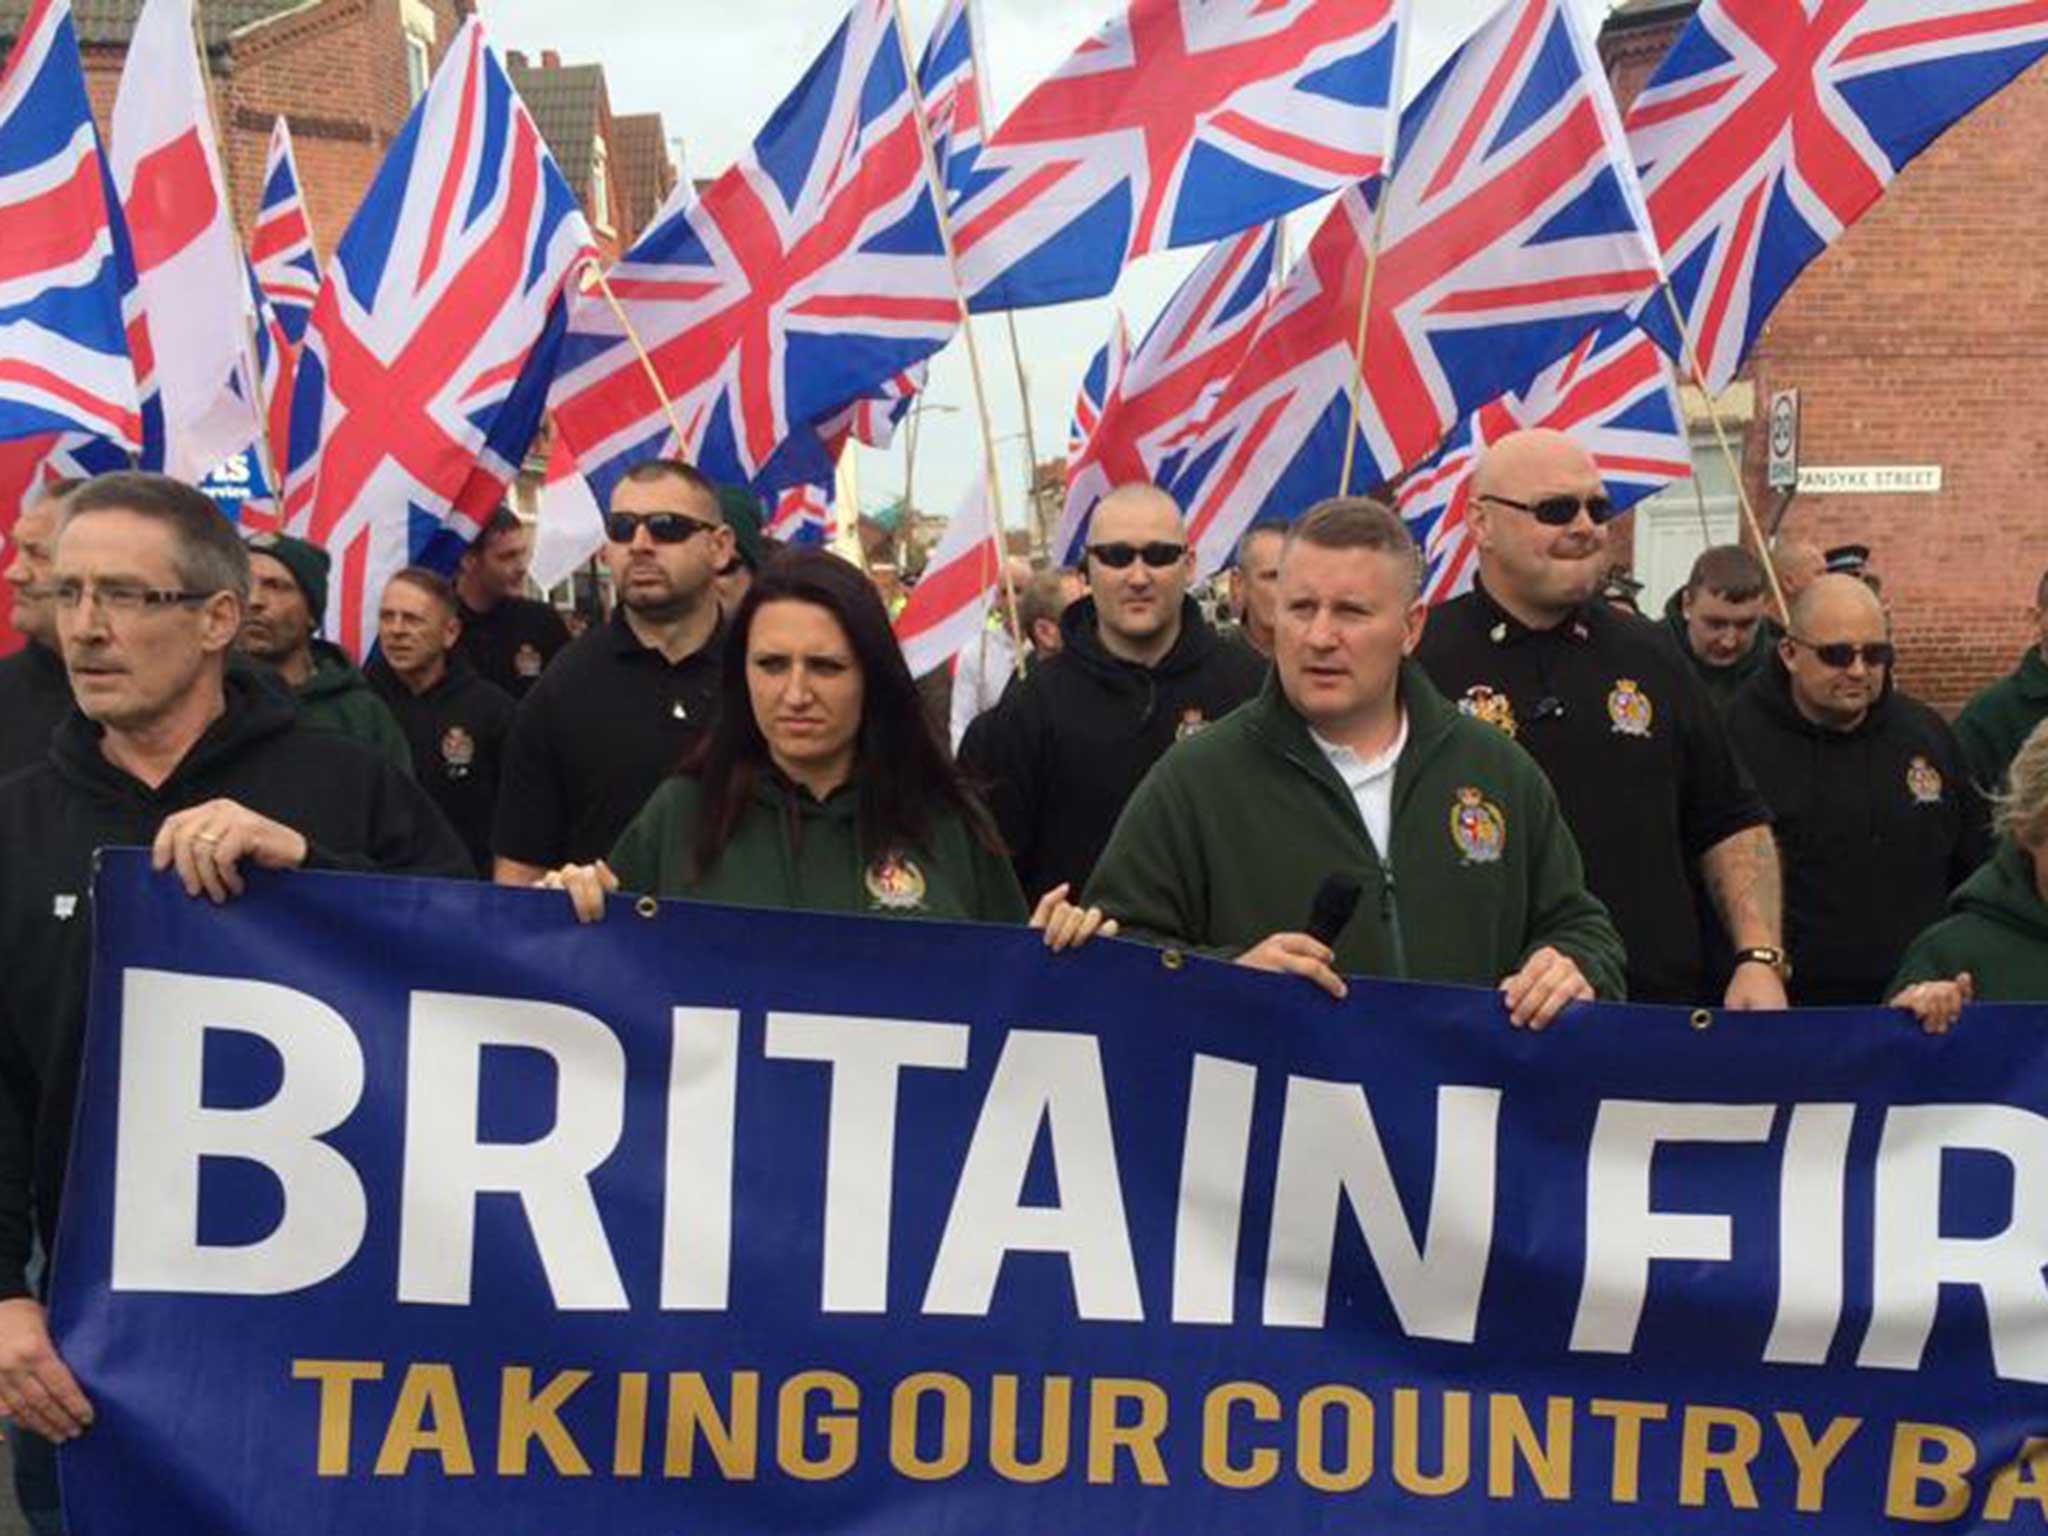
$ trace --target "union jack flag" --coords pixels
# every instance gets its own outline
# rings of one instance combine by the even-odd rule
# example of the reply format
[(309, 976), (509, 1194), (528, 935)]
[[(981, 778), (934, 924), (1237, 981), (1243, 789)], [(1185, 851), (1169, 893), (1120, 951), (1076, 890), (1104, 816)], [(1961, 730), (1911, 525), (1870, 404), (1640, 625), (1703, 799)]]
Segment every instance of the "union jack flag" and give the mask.
[(834, 534), (834, 486), (824, 483), (805, 483), (785, 488), (776, 494), (772, 511), (763, 529), (764, 536), (781, 544), (812, 546), (826, 543)]
[(1175, 482), (1186, 451), (1196, 443), (1219, 397), (1249, 350), (1279, 277), (1280, 226), (1276, 223), (1220, 242), (1185, 280), (1143, 339), (1106, 399), (1100, 427), (1081, 453), (1070, 453), (1067, 501), (1054, 543), (1070, 564), (1079, 559), (1090, 512), (1102, 496), (1120, 484), (1149, 481), (1170, 486)]
[[(832, 40), (741, 159), (688, 208), (675, 201), (612, 271), (610, 281), (679, 416), (683, 454), (721, 483), (750, 484), (763, 491), (830, 478), (830, 465), (812, 424), (869, 395), (944, 345), (959, 324), (959, 303), (942, 244), (902, 50), (892, 28), (890, 0), (856, 0)], [(602, 504), (625, 468), (675, 448), (666, 413), (609, 304), (588, 296), (577, 304), (551, 404)]]
[[(1463, 416), (1527, 384), (1584, 336), (1652, 291), (1661, 276), (1605, 80), (1573, 6), (1564, 0), (1508, 0), (1405, 110), (1369, 313), (1353, 487), (1370, 490), (1427, 456)], [(1204, 573), (1222, 568), (1243, 529), (1256, 521), (1289, 519), (1338, 489), (1350, 416), (1358, 324), (1374, 216), (1365, 188), (1341, 197), (1275, 300), (1173, 488), (1187, 506)]]
[(1069, 470), (1081, 460), (1100, 427), (1105, 409), (1120, 383), (1130, 355), (1130, 338), (1125, 321), (1120, 312), (1116, 317), (1111, 337), (1093, 357), (1083, 376), (1070, 425), (1068, 448)]
[(985, 114), (980, 86), (979, 56), (970, 0), (948, 0), (929, 39), (918, 68), (919, 91), (923, 99), (938, 169), (950, 197), (958, 197), (969, 184), (983, 144)]
[(1467, 521), (1471, 476), (1483, 451), (1514, 431), (1546, 427), (1570, 434), (1593, 454), (1614, 507), (1620, 511), (1691, 474), (1690, 446), (1669, 363), (1653, 339), (1622, 317), (1588, 336), (1521, 393), (1504, 397), (1462, 421), (1435, 455), (1402, 483), (1396, 501), (1423, 549), (1427, 563), (1424, 598), (1434, 604), (1468, 591), (1477, 565)]
[(1132, 0), (1128, 12), (1111, 19), (1017, 107), (988, 140), (953, 211), (964, 284), (978, 310), (1015, 309), (1109, 293), (1129, 259), (1166, 248), (1206, 245), (1382, 172), (1389, 150), (1398, 43), (1394, 0)]
[(372, 635), (383, 578), (410, 562), (451, 564), (501, 498), (536, 432), (565, 324), (561, 292), (574, 271), (596, 257), (589, 227), (474, 18), (462, 28), (379, 171), (334, 255), (300, 351), (292, 395), (285, 525), (329, 550), (337, 571), (328, 611), (329, 634), (355, 655)]
[(267, 156), (261, 201), (251, 236), (251, 256), (263, 295), (292, 349), (301, 343), (317, 297), (322, 276), (304, 204), (288, 121), (281, 113), (275, 120)]
[[(68, 0), (33, 0), (0, 78), (0, 277), (0, 440), (70, 433), (105, 439), (129, 451), (144, 447), (145, 432), (138, 375), (146, 370), (146, 323), (142, 320), (133, 257), (105, 156), (92, 118)], [(144, 350), (131, 358), (131, 340)]]
[(898, 429), (928, 380), (928, 363), (921, 362), (887, 380), (876, 394), (858, 400), (822, 422), (817, 430), (829, 459), (836, 465), (849, 441), (876, 449), (886, 449), (892, 445)]
[[(1678, 305), (1684, 313), (1710, 390), (1730, 384), (1769, 315), (1797, 276), (1878, 199), (1898, 171), (1949, 127), (2048, 52), (2048, 3), (2028, 0), (1706, 0), (1630, 110), (1625, 123)], [(1661, 297), (1644, 311), (1643, 323), (1675, 358), (1683, 354)]]

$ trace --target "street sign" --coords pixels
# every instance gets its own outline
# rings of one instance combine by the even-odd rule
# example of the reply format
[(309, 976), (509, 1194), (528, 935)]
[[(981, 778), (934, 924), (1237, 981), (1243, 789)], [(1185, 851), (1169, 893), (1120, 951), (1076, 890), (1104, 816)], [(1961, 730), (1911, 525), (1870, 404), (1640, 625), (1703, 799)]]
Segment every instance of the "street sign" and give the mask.
[(1795, 388), (1773, 392), (1769, 409), (1769, 452), (1768, 485), (1777, 490), (1802, 489), (1798, 463), (1799, 435), (1799, 394)]
[(1876, 466), (1807, 466), (1798, 471), (1797, 488), (1803, 495), (1935, 494), (1944, 488), (1944, 467), (1940, 465), (1880, 465)]

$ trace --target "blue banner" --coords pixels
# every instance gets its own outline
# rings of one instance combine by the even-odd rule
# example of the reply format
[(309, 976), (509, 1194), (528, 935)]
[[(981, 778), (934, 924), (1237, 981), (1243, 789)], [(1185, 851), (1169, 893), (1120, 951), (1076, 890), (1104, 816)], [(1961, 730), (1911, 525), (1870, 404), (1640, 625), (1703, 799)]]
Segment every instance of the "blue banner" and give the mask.
[(247, 897), (216, 910), (122, 852), (102, 861), (91, 1025), (52, 1304), (59, 1342), (98, 1412), (61, 1467), (75, 1536), (410, 1533), (1120, 1532), (1715, 1533), (2043, 1526), (2048, 1489), (2048, 1010), (1976, 1009), (1942, 1039), (1879, 1011), (1746, 1017), (1589, 1006), (1540, 1037), (1513, 1030), (1490, 992), (1362, 982), (1339, 1004), (1303, 983), (1119, 942), (1053, 957), (1027, 932), (622, 901), (585, 929), (556, 894), (350, 876), (256, 876)]

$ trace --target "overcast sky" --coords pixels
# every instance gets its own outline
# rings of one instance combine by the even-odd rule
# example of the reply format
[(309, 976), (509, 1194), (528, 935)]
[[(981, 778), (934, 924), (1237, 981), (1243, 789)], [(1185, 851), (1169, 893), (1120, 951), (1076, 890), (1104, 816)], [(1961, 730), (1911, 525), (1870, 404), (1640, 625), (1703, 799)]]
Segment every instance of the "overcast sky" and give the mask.
[[(838, 0), (480, 0), (490, 37), (500, 49), (557, 50), (565, 63), (603, 63), (615, 113), (660, 111), (690, 175), (709, 179), (730, 165), (826, 41), (844, 13)], [(1200, 255), (1169, 251), (1142, 259), (1127, 270), (1115, 295), (1098, 300), (1018, 313), (1017, 326), (1029, 382), (1031, 416), (1041, 459), (1061, 454), (1080, 377), (1121, 309), (1136, 339)], [(995, 122), (1109, 15), (1122, 0), (980, 0), (987, 95)], [(935, 361), (917, 456), (915, 498), (922, 508), (948, 513), (978, 472), (979, 446), (964, 348), (957, 338)], [(1013, 526), (1020, 517), (1027, 475), (1022, 408), (1006, 323), (996, 315), (975, 321), (1004, 472), (1003, 503)], [(1498, 0), (1413, 0), (1407, 90), (1413, 92), (1484, 18)], [(896, 450), (859, 452), (860, 501), (870, 509), (894, 499), (904, 488), (905, 457), (900, 438)], [(902, 0), (919, 49), (943, 0)], [(1298, 251), (1323, 211), (1319, 203), (1290, 226), (1290, 249)], [(1596, 26), (1609, 0), (1573, 0)]]

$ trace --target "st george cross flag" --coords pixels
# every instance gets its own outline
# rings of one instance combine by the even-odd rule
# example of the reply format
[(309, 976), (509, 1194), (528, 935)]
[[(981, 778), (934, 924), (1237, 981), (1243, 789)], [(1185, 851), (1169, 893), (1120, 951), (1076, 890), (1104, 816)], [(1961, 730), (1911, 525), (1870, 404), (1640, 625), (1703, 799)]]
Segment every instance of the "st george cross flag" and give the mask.
[[(1503, 394), (1525, 387), (1548, 365), (1616, 313), (1632, 310), (1660, 279), (1657, 258), (1602, 69), (1568, 0), (1508, 0), (1405, 110), (1368, 323), (1354, 490), (1371, 490), (1429, 454), (1460, 419)], [(1365, 190), (1341, 197), (1277, 297), (1174, 488), (1188, 510), (1203, 573), (1221, 569), (1243, 529), (1256, 521), (1291, 518), (1338, 489), (1350, 414), (1357, 328), (1374, 215)]]
[(292, 391), (290, 468), (284, 509), (288, 528), (328, 549), (336, 567), (327, 614), (329, 635), (357, 656), (372, 636), (383, 579), (410, 562), (451, 563), (496, 506), (538, 428), (562, 333), (561, 294), (572, 273), (595, 256), (589, 227), (474, 17), (457, 35), (375, 179), (334, 256), (306, 335)]
[(1003, 553), (984, 487), (978, 480), (953, 515), (908, 601), (895, 620), (895, 631), (913, 677), (921, 677), (946, 663), (983, 632), (1002, 579)]
[(980, 78), (979, 53), (971, 0), (946, 0), (919, 64), (918, 83), (924, 101), (937, 167), (950, 196), (958, 196), (968, 186), (983, 143), (985, 110)]
[(606, 539), (603, 514), (564, 441), (558, 432), (553, 436), (538, 500), (538, 517), (530, 571), (533, 581), (545, 592), (560, 584), (601, 549)]
[(1172, 485), (1187, 451), (1197, 442), (1219, 397), (1248, 352), (1279, 278), (1280, 225), (1276, 223), (1220, 242), (1185, 280), (1145, 336), (1104, 403), (1101, 424), (1084, 451), (1070, 455), (1067, 500), (1053, 546), (1068, 564), (1078, 561), (1089, 515), (1102, 496), (1122, 483), (1144, 482)]
[(1690, 445), (1669, 361), (1654, 340), (1623, 317), (1588, 336), (1525, 391), (1499, 399), (1461, 422), (1437, 453), (1400, 485), (1396, 500), (1425, 554), (1424, 598), (1434, 604), (1468, 591), (1477, 565), (1467, 519), (1473, 470), (1485, 449), (1516, 430), (1542, 427), (1567, 432), (1592, 453), (1615, 509), (1623, 510), (1692, 473)]
[[(855, 0), (829, 44), (740, 160), (690, 205), (675, 197), (609, 277), (679, 416), (683, 453), (716, 481), (762, 488), (826, 479), (831, 469), (812, 426), (942, 348), (959, 324), (958, 297), (944, 252), (907, 74), (889, 0)], [(666, 414), (623, 327), (603, 299), (586, 295), (574, 308), (570, 337), (551, 399), (557, 421), (602, 502), (624, 469), (675, 448)]]
[(135, 25), (112, 112), (110, 142), (113, 174), (129, 229), (155, 359), (166, 433), (163, 471), (178, 479), (195, 481), (248, 446), (258, 422), (250, 392), (236, 385), (248, 368), (252, 320), (243, 256), (224, 190), (210, 107), (195, 44), (192, 0), (147, 0)]
[(142, 445), (144, 430), (123, 294), (132, 294), (134, 277), (117, 199), (92, 118), (68, 0), (33, 0), (0, 76), (0, 297), (0, 441), (76, 431), (133, 451)]
[[(1796, 277), (1879, 198), (1897, 172), (1948, 128), (2048, 52), (2048, 4), (2027, 0), (1705, 0), (1628, 113), (1626, 125), (1678, 305), (1685, 314), (1708, 386), (1717, 393), (1731, 382), (1765, 321)], [(1678, 358), (1683, 351), (1662, 298), (1643, 311), (1644, 324)]]
[(275, 120), (267, 154), (261, 199), (251, 236), (250, 254), (266, 300), (292, 348), (299, 346), (311, 316), (322, 276), (301, 188), (288, 121), (281, 113)]
[(1381, 172), (1388, 154), (1398, 45), (1394, 0), (1130, 0), (1128, 11), (1113, 17), (1013, 111), (990, 137), (952, 211), (965, 286), (977, 310), (1012, 309), (1093, 297), (1110, 292), (1129, 259), (1168, 248), (1206, 245)]

